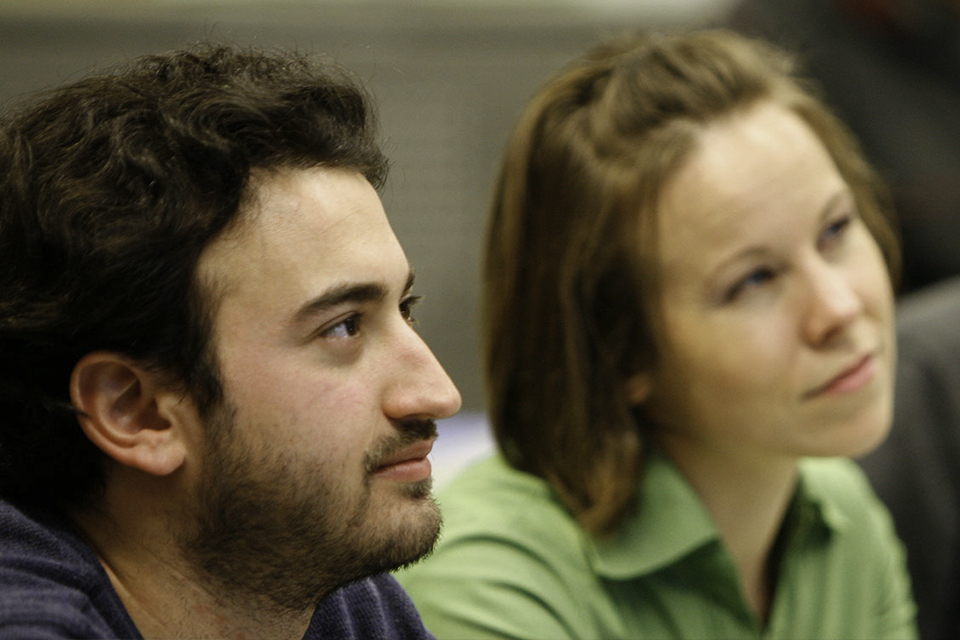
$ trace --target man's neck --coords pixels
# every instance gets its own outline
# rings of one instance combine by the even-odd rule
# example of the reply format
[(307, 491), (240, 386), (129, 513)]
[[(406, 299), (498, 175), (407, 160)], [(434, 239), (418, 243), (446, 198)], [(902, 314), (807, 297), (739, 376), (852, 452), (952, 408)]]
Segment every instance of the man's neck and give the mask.
[[(163, 510), (112, 510), (107, 506), (99, 510), (71, 514), (74, 523), (97, 555), (121, 601), (144, 638), (285, 638), (301, 638), (309, 625), (314, 611), (281, 612), (271, 603), (250, 594), (228, 594), (213, 581), (204, 579), (184, 558), (177, 541), (164, 519), (158, 516)], [(111, 511), (126, 514), (123, 521), (110, 516)]]

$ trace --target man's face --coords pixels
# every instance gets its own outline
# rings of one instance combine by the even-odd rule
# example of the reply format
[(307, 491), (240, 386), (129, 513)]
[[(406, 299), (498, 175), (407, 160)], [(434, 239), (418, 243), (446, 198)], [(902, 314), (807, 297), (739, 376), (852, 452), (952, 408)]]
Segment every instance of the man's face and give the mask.
[(426, 457), (437, 432), (432, 421), (454, 414), (460, 406), (459, 393), (411, 324), (411, 269), (389, 225), (376, 192), (360, 174), (340, 169), (285, 170), (262, 178), (244, 221), (208, 248), (200, 260), (200, 277), (222, 296), (214, 322), (214, 340), (225, 399), (205, 426), (197, 509), (198, 528), (186, 542), (187, 551), (210, 577), (237, 589), (266, 595), (283, 607), (303, 608), (344, 582), (411, 562), (432, 549), (441, 519), (430, 494), (430, 464)]

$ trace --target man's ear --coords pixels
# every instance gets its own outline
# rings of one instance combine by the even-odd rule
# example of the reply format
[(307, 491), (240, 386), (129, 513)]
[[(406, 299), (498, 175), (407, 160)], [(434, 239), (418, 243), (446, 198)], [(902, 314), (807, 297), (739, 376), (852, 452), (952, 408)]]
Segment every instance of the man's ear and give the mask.
[(196, 414), (183, 407), (188, 401), (178, 392), (163, 385), (159, 375), (138, 366), (126, 357), (114, 352), (96, 351), (85, 355), (74, 367), (70, 382), (71, 401), (80, 412), (78, 419), (85, 434), (95, 445), (119, 463), (158, 476), (168, 475), (180, 468), (186, 459), (187, 449), (183, 421)]
[(653, 390), (653, 374), (648, 372), (641, 372), (633, 375), (626, 380), (624, 389), (628, 403), (632, 406), (638, 406), (644, 403), (649, 397)]

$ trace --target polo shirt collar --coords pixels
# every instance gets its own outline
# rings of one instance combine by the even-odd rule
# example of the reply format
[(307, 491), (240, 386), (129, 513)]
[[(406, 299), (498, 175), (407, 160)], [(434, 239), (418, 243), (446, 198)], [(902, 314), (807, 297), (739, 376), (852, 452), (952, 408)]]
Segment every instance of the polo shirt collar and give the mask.
[(803, 510), (807, 516), (806, 520), (811, 524), (819, 524), (833, 532), (839, 533), (851, 526), (852, 522), (836, 499), (836, 489), (820, 475), (808, 472), (808, 466), (823, 464), (824, 459), (810, 459), (800, 461), (798, 487), (795, 499), (799, 509)]
[[(654, 453), (646, 459), (638, 492), (639, 509), (634, 509), (616, 531), (603, 537), (590, 537), (586, 549), (590, 563), (598, 574), (611, 579), (620, 580), (644, 576), (672, 564), (703, 547), (720, 542), (719, 532), (701, 499), (673, 463), (660, 453)], [(823, 528), (833, 531), (841, 531), (850, 522), (831, 496), (829, 488), (807, 480), (801, 462), (797, 489), (790, 509), (797, 509), (797, 526), (801, 528)]]

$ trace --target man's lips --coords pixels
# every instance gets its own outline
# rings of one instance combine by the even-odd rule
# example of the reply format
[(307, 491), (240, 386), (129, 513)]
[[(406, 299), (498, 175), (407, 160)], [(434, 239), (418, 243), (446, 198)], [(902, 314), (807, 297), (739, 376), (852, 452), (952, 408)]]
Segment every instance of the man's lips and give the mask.
[(877, 358), (872, 352), (861, 357), (841, 371), (824, 384), (816, 388), (807, 394), (808, 397), (813, 397), (831, 395), (841, 395), (859, 390), (867, 384), (875, 377), (877, 370)]
[(428, 478), (431, 473), (431, 463), (427, 457), (432, 450), (434, 438), (418, 441), (399, 450), (385, 457), (373, 471), (373, 475), (402, 482), (415, 482)]

